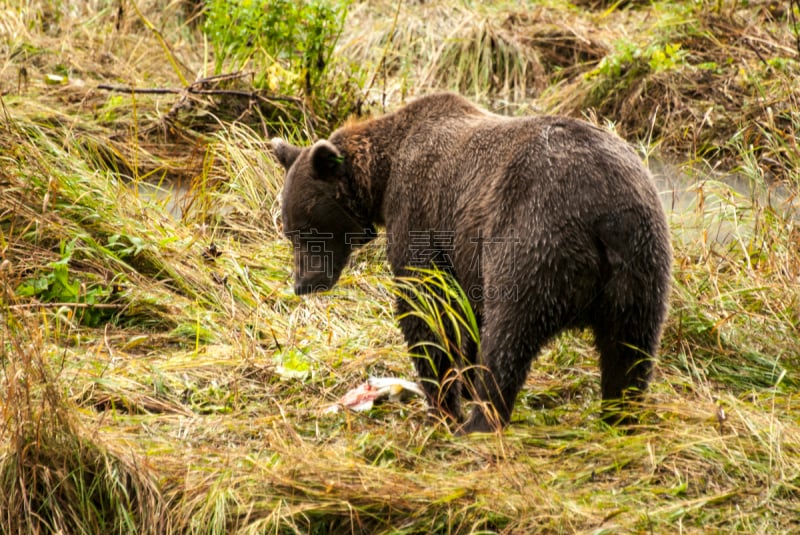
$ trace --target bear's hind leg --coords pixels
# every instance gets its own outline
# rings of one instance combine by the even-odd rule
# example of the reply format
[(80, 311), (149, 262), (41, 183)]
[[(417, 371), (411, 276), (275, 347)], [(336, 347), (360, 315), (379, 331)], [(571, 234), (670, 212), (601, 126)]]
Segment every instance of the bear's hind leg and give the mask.
[(659, 215), (637, 209), (630, 209), (601, 217), (595, 223), (594, 229), (603, 278), (600, 282), (598, 297), (593, 302), (589, 323), (593, 330), (600, 355), (601, 381), (604, 418), (607, 423), (631, 423), (637, 420), (630, 412), (630, 402), (638, 400), (648, 386), (666, 314), (670, 280), (671, 253), (666, 225), (657, 219)]
[(625, 317), (608, 318), (593, 329), (600, 356), (601, 386), (604, 420), (611, 424), (624, 424), (636, 422), (636, 418), (629, 413), (631, 402), (637, 401), (648, 387), (660, 335), (660, 319), (648, 318), (640, 314), (636, 317), (626, 313)]

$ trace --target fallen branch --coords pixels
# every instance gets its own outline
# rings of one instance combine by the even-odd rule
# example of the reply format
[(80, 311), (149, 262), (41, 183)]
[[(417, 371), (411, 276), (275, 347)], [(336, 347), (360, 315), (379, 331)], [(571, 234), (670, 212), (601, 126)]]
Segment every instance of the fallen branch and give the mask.
[(7, 305), (7, 308), (13, 310), (18, 310), (36, 308), (59, 308), (63, 307), (80, 308), (113, 309), (119, 309), (127, 306), (123, 304), (95, 303), (97, 304), (67, 302), (47, 303), (38, 303), (31, 303)]
[(225, 96), (223, 95), (257, 99), (270, 103), (274, 101), (291, 102), (305, 108), (305, 104), (302, 99), (296, 97), (276, 95), (263, 95), (256, 91), (235, 90), (221, 89), (202, 89), (195, 87), (200, 84), (205, 83), (206, 79), (204, 79), (184, 88), (138, 88), (131, 86), (125, 86), (106, 84), (99, 84), (96, 89), (133, 94), (182, 94), (186, 93), (200, 95)]
[(243, 77), (249, 74), (240, 72), (221, 75), (200, 79), (182, 88), (139, 88), (131, 86), (107, 84), (100, 84), (95, 87), (100, 90), (132, 94), (171, 94), (182, 95), (179, 100), (166, 115), (167, 118), (174, 115), (177, 110), (185, 106), (190, 96), (226, 96), (247, 99), (253, 101), (258, 101), (275, 107), (279, 102), (287, 102), (296, 105), (301, 111), (309, 133), (314, 137), (313, 116), (303, 99), (296, 97), (281, 95), (268, 95), (256, 90), (215, 89), (208, 86), (224, 81)]
[(133, 94), (177, 94), (185, 92), (185, 89), (159, 88), (135, 88), (131, 86), (121, 86), (106, 84), (99, 84), (96, 89)]

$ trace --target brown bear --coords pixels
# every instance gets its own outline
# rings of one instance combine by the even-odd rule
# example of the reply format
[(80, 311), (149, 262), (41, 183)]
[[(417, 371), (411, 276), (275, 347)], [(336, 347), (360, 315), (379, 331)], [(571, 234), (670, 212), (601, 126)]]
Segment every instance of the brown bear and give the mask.
[[(311, 147), (299, 148), (277, 139), (271, 144), (287, 173), (282, 195), (283, 230), (294, 246), (296, 294), (331, 289), (354, 249), (375, 237), (375, 224), (386, 226), (389, 262), (396, 277), (413, 275), (412, 268), (436, 268), (450, 274), (467, 295), (478, 320), (481, 344), (467, 343), (458, 357), (446, 353), (424, 320), (412, 313), (406, 296), (397, 297), (398, 318), (430, 405), (459, 422), (462, 393), (475, 402), (468, 419), (458, 429), (463, 432), (498, 430), (509, 422), (515, 399), (524, 382), (533, 359), (548, 340), (567, 328), (591, 328), (600, 355), (601, 389), (607, 418), (621, 417), (620, 407), (647, 388), (667, 309), (670, 280), (671, 252), (666, 218), (651, 176), (633, 150), (618, 137), (578, 119), (550, 116), (510, 118), (487, 113), (455, 93), (425, 96), (388, 115), (344, 126)], [(470, 392), (462, 391), (465, 377), (471, 380)], [(460, 382), (450, 380), (463, 369)]]

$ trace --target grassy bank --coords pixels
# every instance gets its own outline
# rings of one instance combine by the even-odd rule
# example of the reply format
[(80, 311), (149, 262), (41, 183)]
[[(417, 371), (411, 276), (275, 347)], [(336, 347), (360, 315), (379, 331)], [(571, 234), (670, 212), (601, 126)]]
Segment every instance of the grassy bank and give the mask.
[[(154, 0), (73, 4), (45, 0), (12, 2), (0, 7), (0, 389), (0, 532), (129, 533), (532, 533), (792, 533), (800, 529), (800, 231), (798, 227), (800, 55), (790, 5), (761, 3), (578, 5), (555, 2), (526, 7), (445, 2), (353, 2), (320, 72), (304, 76), (308, 63), (216, 46), (197, 2)], [(417, 402), (384, 404), (364, 413), (326, 413), (327, 406), (371, 375), (414, 377), (392, 310), (392, 291), (380, 240), (359, 253), (332, 294), (299, 299), (291, 291), (291, 249), (280, 236), (278, 197), (283, 178), (265, 143), (278, 134), (303, 143), (329, 132), (353, 114), (377, 113), (435, 89), (454, 89), (497, 111), (510, 114), (554, 112), (586, 117), (627, 137), (679, 200), (669, 212), (675, 258), (671, 312), (641, 425), (628, 435), (599, 422), (599, 374), (589, 335), (571, 332), (551, 343), (533, 368), (509, 429), (501, 436), (454, 437)]]

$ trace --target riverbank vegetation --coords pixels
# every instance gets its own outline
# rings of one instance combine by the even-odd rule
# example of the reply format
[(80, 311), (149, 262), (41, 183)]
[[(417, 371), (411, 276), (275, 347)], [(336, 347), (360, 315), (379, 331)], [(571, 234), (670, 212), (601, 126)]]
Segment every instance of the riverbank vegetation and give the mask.
[[(436, 2), (117, 0), (19, 0), (0, 9), (0, 533), (792, 533), (800, 529), (800, 149), (800, 13), (796, 2)], [(325, 411), (342, 395), (371, 376), (415, 377), (392, 311), (393, 292), (380, 239), (358, 253), (332, 293), (298, 299), (291, 291), (291, 246), (280, 236), (279, 194), (284, 176), (268, 150), (268, 138), (279, 135), (304, 145), (350, 119), (389, 111), (408, 99), (440, 89), (455, 90), (501, 114), (559, 113), (586, 118), (627, 138), (651, 166), (668, 208), (675, 256), (671, 309), (660, 356), (639, 424), (630, 434), (601, 424), (597, 358), (588, 333), (569, 333), (552, 342), (533, 366), (510, 427), (501, 435), (455, 437), (416, 400), (379, 405), (365, 413)]]

